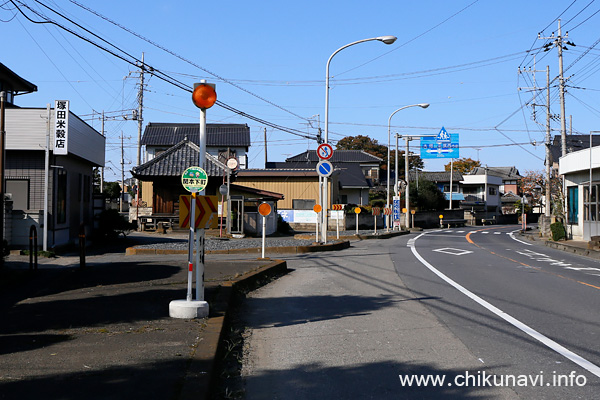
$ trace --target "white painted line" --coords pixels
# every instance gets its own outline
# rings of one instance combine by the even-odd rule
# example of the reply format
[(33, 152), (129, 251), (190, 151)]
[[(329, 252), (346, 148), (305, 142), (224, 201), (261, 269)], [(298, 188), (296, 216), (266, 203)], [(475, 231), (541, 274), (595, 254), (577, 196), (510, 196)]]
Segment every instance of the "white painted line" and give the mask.
[(495, 235), (499, 235), (502, 233), (500, 232), (494, 232)]
[(489, 232), (487, 231), (484, 231), (480, 233), (484, 234), (489, 234)]
[(439, 249), (435, 249), (431, 251), (433, 251), (447, 254), (456, 255), (463, 255), (471, 253), (473, 253), (473, 251), (451, 248), (441, 248)]
[(529, 243), (528, 243), (518, 239), (514, 237), (514, 233), (517, 232), (519, 232), (519, 230), (515, 230), (517, 231), (509, 232), (508, 234), (511, 238), (512, 239), (522, 244), (524, 244), (530, 246), (533, 244)]
[(490, 303), (471, 292), (438, 270), (426, 261), (417, 251), (415, 245), (416, 240), (425, 235), (424, 232), (409, 242), (409, 246), (412, 252), (419, 261), (435, 274), (449, 284), (474, 301), (530, 336), (556, 352), (587, 370), (596, 376), (600, 378), (600, 368), (594, 364), (540, 333), (508, 314), (499, 309)]

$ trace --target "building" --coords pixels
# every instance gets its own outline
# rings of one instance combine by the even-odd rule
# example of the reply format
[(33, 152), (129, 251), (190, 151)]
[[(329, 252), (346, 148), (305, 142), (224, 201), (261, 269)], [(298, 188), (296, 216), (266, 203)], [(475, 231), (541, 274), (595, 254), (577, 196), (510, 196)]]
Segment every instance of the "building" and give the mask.
[(600, 178), (600, 145), (589, 147), (589, 135), (587, 148), (570, 153), (559, 159), (559, 173), (564, 176), (567, 202), (567, 220), (569, 233), (575, 238), (590, 241), (592, 236), (600, 236), (600, 206), (599, 202)]
[[(91, 234), (94, 220), (93, 195), (92, 185), (94, 168), (104, 166), (105, 146), (105, 137), (77, 116), (68, 110), (68, 101), (56, 101), (58, 109), (46, 108), (19, 108), (12, 102), (19, 91), (19, 78), (4, 66), (0, 64), (0, 87), (8, 89), (10, 102), (5, 112), (5, 192), (10, 199), (6, 204), (5, 212), (4, 237), (12, 247), (23, 247), (27, 245), (31, 226), (37, 227), (39, 244), (48, 248), (77, 242), (80, 230), (83, 225), (87, 235)], [(34, 90), (35, 85), (25, 84), (26, 90)], [(48, 219), (44, 227), (44, 217)], [(43, 242), (45, 235), (47, 242)]]
[[(240, 170), (248, 167), (247, 155), (250, 145), (250, 128), (245, 124), (206, 124), (207, 141), (206, 146), (206, 153), (218, 158), (221, 162), (226, 163), (229, 158), (237, 159)], [(151, 161), (156, 156), (186, 139), (198, 146), (199, 142), (199, 123), (149, 123), (145, 128), (141, 143), (145, 148), (145, 162)]]

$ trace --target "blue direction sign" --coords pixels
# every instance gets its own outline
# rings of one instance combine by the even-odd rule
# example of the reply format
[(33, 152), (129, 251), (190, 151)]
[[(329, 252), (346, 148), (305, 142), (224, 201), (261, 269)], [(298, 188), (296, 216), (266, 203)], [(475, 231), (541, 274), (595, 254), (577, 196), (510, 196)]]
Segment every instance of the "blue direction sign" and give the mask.
[(320, 177), (329, 177), (332, 173), (334, 169), (332, 164), (329, 161), (323, 160), (317, 164), (316, 170)]
[(421, 137), (420, 156), (422, 159), (431, 158), (459, 158), (459, 133), (448, 133), (443, 126), (436, 137)]
[(399, 220), (400, 218), (400, 210), (401, 212), (400, 201), (401, 200), (400, 196), (393, 196), (393, 220)]

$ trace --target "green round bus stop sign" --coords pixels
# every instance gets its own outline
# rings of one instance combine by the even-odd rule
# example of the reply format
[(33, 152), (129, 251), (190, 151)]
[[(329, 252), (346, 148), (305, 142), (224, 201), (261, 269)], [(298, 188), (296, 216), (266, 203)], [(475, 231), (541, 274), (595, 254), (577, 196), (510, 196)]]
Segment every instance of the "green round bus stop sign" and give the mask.
[(197, 167), (188, 167), (182, 175), (182, 184), (185, 189), (190, 192), (201, 192), (207, 187), (208, 177), (204, 169)]

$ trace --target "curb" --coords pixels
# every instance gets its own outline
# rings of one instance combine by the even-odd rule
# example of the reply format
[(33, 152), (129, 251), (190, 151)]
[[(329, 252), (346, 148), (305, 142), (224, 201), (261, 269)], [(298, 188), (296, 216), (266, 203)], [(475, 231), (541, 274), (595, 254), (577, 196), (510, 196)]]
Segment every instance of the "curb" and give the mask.
[(596, 259), (600, 259), (600, 251), (591, 249), (588, 249), (576, 246), (573, 246), (563, 242), (557, 242), (549, 240), (541, 239), (538, 240), (530, 235), (522, 235), (520, 236), (532, 242), (541, 242), (547, 247), (553, 248), (562, 251), (586, 257)]
[(557, 242), (551, 241), (544, 241), (545, 246), (556, 249), (571, 253), (596, 259), (600, 259), (600, 252), (596, 250), (587, 249), (569, 245), (564, 243)]
[[(328, 251), (335, 251), (345, 249), (350, 247), (350, 242), (347, 240), (323, 245), (299, 246), (265, 247), (265, 252), (273, 254), (297, 254), (317, 252)], [(126, 255), (158, 255), (181, 254), (188, 254), (188, 250), (153, 249), (130, 247), (126, 249)], [(217, 250), (205, 251), (205, 254), (255, 254), (260, 255), (262, 252), (262, 248), (244, 248), (242, 249)]]
[(377, 239), (387, 239), (398, 236), (405, 235), (410, 233), (410, 231), (399, 231), (397, 232), (388, 232), (380, 234), (362, 235), (356, 235), (356, 237), (362, 240)]
[(223, 282), (219, 287), (217, 294), (210, 303), (210, 314), (202, 334), (202, 341), (197, 343), (195, 350), (191, 358), (189, 367), (183, 380), (178, 400), (193, 400), (211, 399), (213, 387), (217, 377), (215, 373), (225, 350), (222, 346), (224, 336), (229, 324), (227, 312), (237, 293), (257, 289), (265, 280), (287, 273), (287, 262), (280, 260), (273, 260), (271, 263), (248, 273), (236, 280)]

